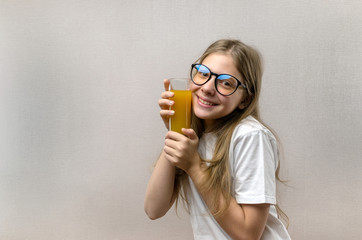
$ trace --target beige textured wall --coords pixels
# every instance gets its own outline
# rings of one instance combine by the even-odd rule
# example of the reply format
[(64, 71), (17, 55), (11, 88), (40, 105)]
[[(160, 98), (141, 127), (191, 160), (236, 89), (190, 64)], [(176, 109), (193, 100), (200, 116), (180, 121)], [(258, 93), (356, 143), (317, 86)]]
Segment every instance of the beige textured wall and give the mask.
[(242, 1), (233, 1), (117, 0), (65, 0), (61, 1), (45, 0), (0, 0), (0, 240), (38, 239), (43, 240), (192, 239), (188, 216), (182, 213), (180, 218), (172, 211), (159, 221), (148, 221), (143, 211), (143, 197), (152, 166), (162, 146), (165, 131), (159, 118), (157, 101), (162, 90), (162, 79), (168, 77), (185, 77), (191, 64), (213, 40), (228, 37), (237, 38), (257, 47), (264, 55), (265, 71), (261, 105), (264, 119), (278, 132), (283, 143), (286, 157), (282, 164), (282, 175), (292, 187), (283, 187), (280, 192), (282, 206), (291, 220), (290, 232), (293, 239), (359, 239), (362, 233), (360, 225), (362, 221), (362, 160), (362, 79), (361, 75), (362, 51), (362, 1)]

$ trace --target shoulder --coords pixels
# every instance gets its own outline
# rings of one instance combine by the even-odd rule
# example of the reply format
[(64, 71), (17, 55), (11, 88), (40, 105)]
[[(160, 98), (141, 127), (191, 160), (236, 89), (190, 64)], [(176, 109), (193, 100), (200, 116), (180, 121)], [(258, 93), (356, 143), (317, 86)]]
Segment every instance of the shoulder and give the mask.
[(241, 160), (244, 162), (250, 161), (256, 163), (255, 159), (259, 159), (261, 162), (268, 161), (272, 162), (275, 167), (277, 166), (278, 162), (278, 144), (275, 137), (270, 130), (253, 117), (250, 116), (241, 121), (241, 122), (234, 130), (230, 145), (229, 155), (231, 159), (235, 163)]
[(254, 138), (258, 136), (269, 139), (269, 141), (276, 142), (275, 136), (271, 133), (272, 132), (261, 123), (258, 120), (251, 116), (248, 116), (248, 117), (242, 120), (237, 126), (234, 130), (232, 137), (232, 142), (237, 142), (241, 140), (241, 139), (250, 138)]

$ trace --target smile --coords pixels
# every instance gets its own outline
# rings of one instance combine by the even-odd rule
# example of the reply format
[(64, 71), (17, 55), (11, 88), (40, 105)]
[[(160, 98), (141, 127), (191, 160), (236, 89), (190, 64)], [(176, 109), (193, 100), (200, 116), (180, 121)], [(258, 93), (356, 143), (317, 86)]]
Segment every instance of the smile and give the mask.
[(198, 100), (200, 104), (201, 102), (201, 105), (211, 106), (215, 106), (217, 104), (212, 103), (202, 99), (199, 97)]

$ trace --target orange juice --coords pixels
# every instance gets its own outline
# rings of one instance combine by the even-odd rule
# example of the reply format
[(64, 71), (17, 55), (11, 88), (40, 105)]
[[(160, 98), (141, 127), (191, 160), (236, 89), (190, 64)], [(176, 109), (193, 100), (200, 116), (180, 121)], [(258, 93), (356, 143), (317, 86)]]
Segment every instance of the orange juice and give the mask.
[(170, 108), (175, 111), (174, 115), (170, 117), (170, 130), (183, 134), (181, 130), (183, 128), (190, 128), (191, 118), (191, 91), (189, 90), (172, 90), (170, 91), (174, 92), (174, 97), (170, 98), (170, 99), (174, 101), (174, 105)]

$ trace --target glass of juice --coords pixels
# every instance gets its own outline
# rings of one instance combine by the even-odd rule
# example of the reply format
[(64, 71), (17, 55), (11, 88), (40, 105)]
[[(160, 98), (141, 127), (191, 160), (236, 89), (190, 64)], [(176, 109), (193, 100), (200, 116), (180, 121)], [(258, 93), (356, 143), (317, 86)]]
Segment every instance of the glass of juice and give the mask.
[(186, 78), (171, 78), (170, 81), (169, 91), (174, 92), (174, 96), (169, 99), (174, 101), (174, 105), (170, 108), (176, 112), (171, 116), (169, 122), (170, 130), (183, 134), (181, 130), (183, 128), (190, 128), (191, 120), (191, 92), (189, 88), (190, 80)]

